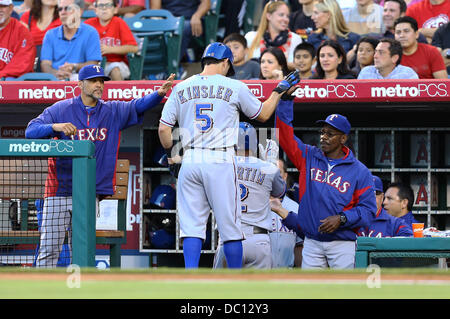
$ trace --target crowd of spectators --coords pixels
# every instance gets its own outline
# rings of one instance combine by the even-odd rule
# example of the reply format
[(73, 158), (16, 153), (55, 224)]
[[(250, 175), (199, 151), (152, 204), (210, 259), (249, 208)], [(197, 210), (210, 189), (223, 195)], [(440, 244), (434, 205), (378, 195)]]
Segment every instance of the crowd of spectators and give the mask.
[[(303, 79), (351, 79), (374, 78), (378, 79), (399, 78), (439, 79), (448, 78), (450, 69), (450, 0), (292, 0), (264, 1), (251, 12), (245, 12), (247, 3), (243, 0), (222, 1), (222, 11), (224, 18), (219, 22), (225, 30), (224, 34), (218, 34), (218, 40), (232, 48), (237, 79), (278, 79), (289, 70), (298, 69)], [(103, 62), (107, 74), (114, 80), (127, 80), (131, 76), (126, 54), (135, 53), (139, 50), (137, 41), (124, 19), (146, 9), (166, 9), (176, 16), (185, 16), (185, 22), (181, 48), (180, 61), (186, 61), (187, 52), (196, 38), (201, 38), (205, 32), (204, 18), (213, 7), (214, 0), (124, 0), (24, 0), (22, 4), (11, 0), (0, 0), (0, 78), (4, 80), (18, 77), (29, 72), (51, 73), (60, 80), (75, 80), (81, 67), (87, 64)], [(256, 17), (253, 29), (244, 31), (242, 20), (245, 15)], [(93, 10), (95, 16), (88, 19), (83, 16), (84, 10)]]

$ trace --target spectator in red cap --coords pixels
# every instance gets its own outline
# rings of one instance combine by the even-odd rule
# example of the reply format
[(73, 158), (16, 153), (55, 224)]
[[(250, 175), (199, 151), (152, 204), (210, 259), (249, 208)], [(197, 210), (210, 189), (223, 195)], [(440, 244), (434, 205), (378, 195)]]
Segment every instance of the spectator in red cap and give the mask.
[(24, 25), (23, 25), (16, 19), (11, 19), (11, 15), (13, 11), (13, 5), (12, 0), (0, 0), (0, 78), (7, 77), (18, 77), (26, 73), (33, 71), (34, 63), (36, 52), (31, 34)]

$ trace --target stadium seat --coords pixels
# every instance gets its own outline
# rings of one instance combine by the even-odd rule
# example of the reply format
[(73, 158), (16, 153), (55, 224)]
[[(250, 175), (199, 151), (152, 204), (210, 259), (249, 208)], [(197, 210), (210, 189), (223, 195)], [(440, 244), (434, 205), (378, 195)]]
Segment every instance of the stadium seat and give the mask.
[(58, 81), (58, 80), (54, 75), (49, 73), (35, 72), (32, 72), (24, 74), (21, 76), (16, 78), (8, 77), (4, 79), (7, 81)]
[(246, 7), (244, 16), (243, 27), (244, 34), (250, 31), (255, 31), (254, 15), (256, 0), (246, 0)]
[(83, 21), (89, 18), (97, 17), (96, 16), (96, 14), (94, 10), (87, 10), (83, 11), (82, 17), (81, 17)]
[(211, 0), (211, 7), (208, 13), (204, 17), (205, 34), (204, 39), (204, 44), (203, 42), (204, 47), (211, 43), (216, 42), (221, 8), (222, 0)]
[[(174, 17), (168, 10), (144, 10), (132, 17), (124, 19), (137, 39), (140, 46), (142, 45), (141, 52), (143, 59), (142, 76), (146, 78), (150, 75), (177, 73), (179, 70), (179, 60), (184, 22), (184, 17)], [(133, 66), (129, 68), (136, 67), (134, 70), (138, 75), (140, 73), (139, 66), (142, 62), (137, 59), (135, 66), (132, 61)], [(147, 39), (144, 43), (142, 39)]]

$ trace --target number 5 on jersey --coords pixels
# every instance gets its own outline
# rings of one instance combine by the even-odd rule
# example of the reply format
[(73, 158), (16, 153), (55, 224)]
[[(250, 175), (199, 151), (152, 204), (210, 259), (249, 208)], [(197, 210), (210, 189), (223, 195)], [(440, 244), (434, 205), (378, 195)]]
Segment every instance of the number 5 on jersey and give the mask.
[(214, 123), (213, 119), (207, 114), (204, 112), (213, 111), (213, 104), (196, 104), (195, 115), (196, 126), (198, 130), (202, 133), (206, 133), (213, 127)]

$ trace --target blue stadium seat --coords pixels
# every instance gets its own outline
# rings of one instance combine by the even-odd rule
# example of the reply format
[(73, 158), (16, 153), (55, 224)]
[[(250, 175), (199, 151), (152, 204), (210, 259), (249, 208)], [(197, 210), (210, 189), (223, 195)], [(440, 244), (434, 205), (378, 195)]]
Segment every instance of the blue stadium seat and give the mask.
[(184, 17), (174, 17), (168, 10), (145, 10), (141, 11), (134, 16), (129, 18), (123, 18), (141, 45), (143, 39), (146, 39), (145, 48), (143, 46), (140, 53), (143, 57), (143, 68), (142, 73), (144, 77), (163, 73), (168, 74), (173, 73), (177, 74), (179, 70), (179, 60), (184, 22)]
[(31, 72), (29, 73), (23, 74), (22, 76), (15, 78), (8, 77), (4, 79), (7, 81), (58, 81), (58, 80), (54, 75), (49, 73), (35, 72)]

